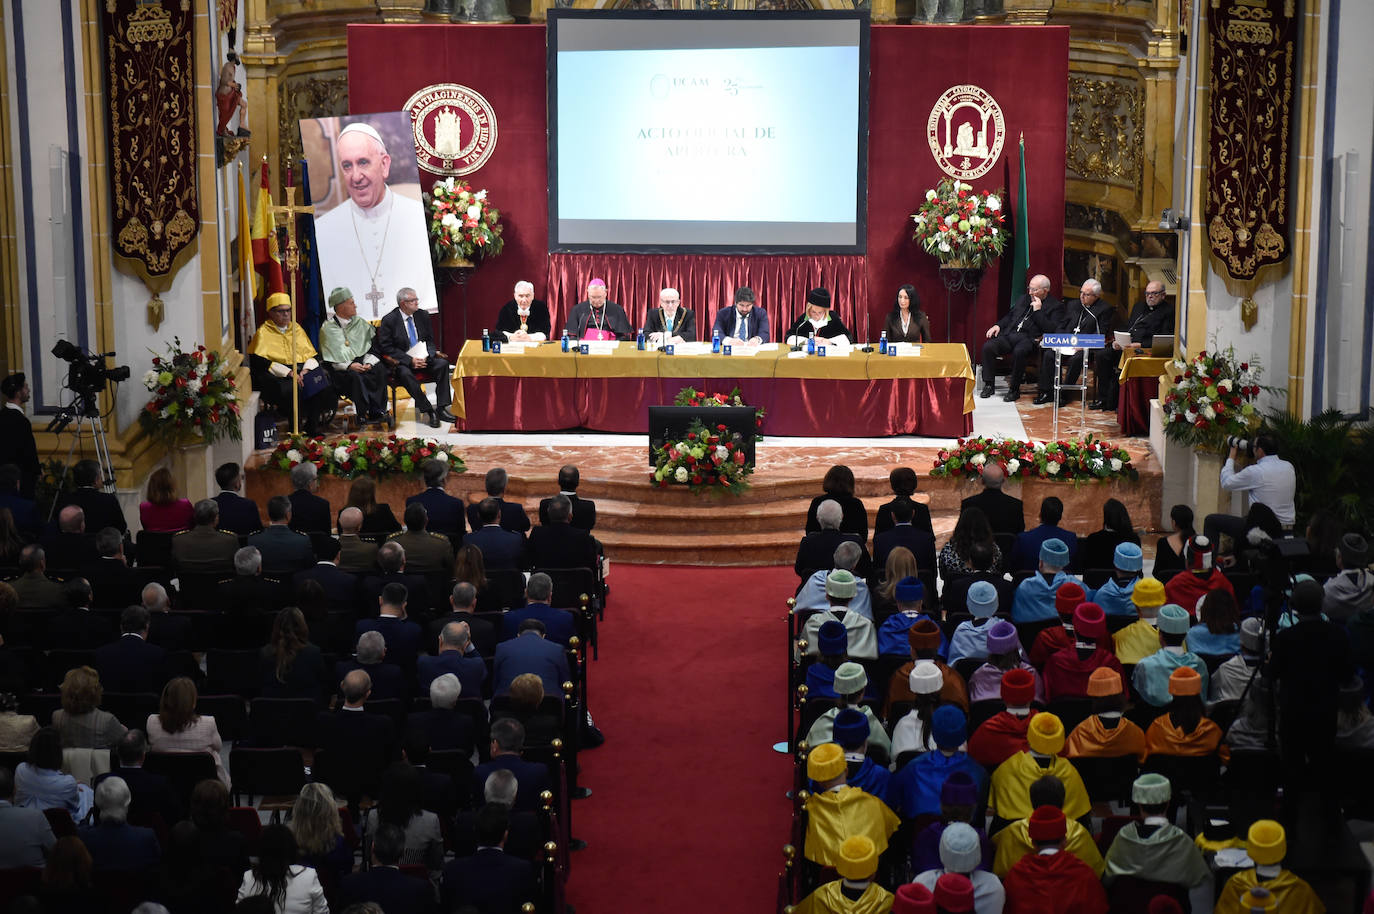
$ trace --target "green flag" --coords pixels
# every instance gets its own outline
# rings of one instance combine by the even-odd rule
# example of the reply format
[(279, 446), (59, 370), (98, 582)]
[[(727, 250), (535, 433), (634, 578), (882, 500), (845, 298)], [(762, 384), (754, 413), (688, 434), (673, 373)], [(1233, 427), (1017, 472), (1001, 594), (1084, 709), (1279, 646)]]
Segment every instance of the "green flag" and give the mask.
[(1019, 296), (1026, 290), (1029, 266), (1029, 236), (1024, 134), (1019, 142), (1019, 178), (1016, 209), (1014, 217), (1013, 240), (1014, 247), (1011, 280), (1011, 303), (1014, 304)]

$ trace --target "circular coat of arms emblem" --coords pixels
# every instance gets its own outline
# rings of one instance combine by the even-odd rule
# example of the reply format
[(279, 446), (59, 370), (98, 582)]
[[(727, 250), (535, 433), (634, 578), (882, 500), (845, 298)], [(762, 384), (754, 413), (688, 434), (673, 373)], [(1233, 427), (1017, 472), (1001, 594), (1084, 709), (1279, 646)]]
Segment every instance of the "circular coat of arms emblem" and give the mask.
[(926, 132), (931, 152), (943, 172), (957, 179), (970, 180), (981, 177), (990, 171), (1001, 155), (1005, 139), (1005, 123), (1001, 108), (990, 94), (978, 86), (965, 84), (950, 87), (938, 99), (930, 112)]
[(467, 175), (480, 169), (492, 155), (497, 143), (497, 122), (494, 110), (488, 101), (478, 92), (461, 84), (445, 83), (431, 85), (416, 92), (405, 102), (404, 109), (411, 117), (419, 166), (432, 173), (455, 176)]

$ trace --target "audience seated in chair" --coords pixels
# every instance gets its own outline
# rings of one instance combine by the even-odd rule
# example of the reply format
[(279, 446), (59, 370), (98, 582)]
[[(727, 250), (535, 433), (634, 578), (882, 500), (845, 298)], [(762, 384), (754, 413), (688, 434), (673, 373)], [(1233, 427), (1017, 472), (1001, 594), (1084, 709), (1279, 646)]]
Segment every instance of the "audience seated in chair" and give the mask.
[[(558, 476), (559, 494), (569, 499), (571, 510), (570, 522), (573, 527), (589, 532), (596, 526), (596, 507), (594, 501), (578, 496), (576, 492), (580, 482), (580, 472), (575, 465), (566, 465), (560, 468)], [(541, 499), (539, 510), (540, 525), (550, 524), (549, 513), (554, 497)]]
[(906, 634), (912, 660), (899, 668), (892, 674), (888, 684), (884, 712), (889, 712), (894, 702), (912, 700), (914, 696), (908, 682), (909, 677), (916, 667), (923, 664), (932, 664), (942, 676), (941, 701), (956, 704), (966, 713), (970, 703), (967, 687), (962, 677), (946, 664), (939, 654), (942, 644), (943, 632), (931, 619), (925, 619), (914, 623)]
[(1031, 784), (1046, 774), (1052, 774), (1064, 785), (1066, 798), (1063, 809), (1071, 818), (1082, 820), (1090, 810), (1090, 802), (1080, 776), (1068, 760), (1059, 755), (1065, 743), (1064, 725), (1056, 715), (1046, 712), (1032, 715), (1027, 732), (1028, 750), (1009, 757), (994, 770), (991, 777), (990, 803), (995, 813), (994, 830), (1002, 823), (1028, 817), (1032, 811), (1028, 790)]
[(847, 837), (839, 846), (833, 862), (836, 873), (842, 878), (819, 886), (795, 907), (796, 914), (810, 914), (888, 911), (893, 910), (894, 895), (875, 881), (879, 864), (879, 856), (873, 838), (860, 834)]
[(360, 620), (355, 627), (355, 634), (360, 635), (370, 631), (380, 632), (385, 639), (388, 655), (391, 661), (407, 671), (413, 671), (419, 654), (421, 631), (420, 626), (408, 618), (408, 593), (404, 584), (392, 581), (383, 587), (378, 601), (379, 614), (373, 618)]
[(540, 793), (552, 787), (552, 774), (543, 763), (527, 761), (520, 757), (525, 745), (525, 729), (519, 721), (509, 718), (492, 721), (491, 728), (490, 760), (476, 767), (473, 776), (471, 796), (481, 797), (487, 777), (496, 770), (509, 770), (514, 774), (519, 785), (515, 809), (525, 811), (535, 811), (538, 807)]
[(433, 655), (422, 655), (416, 660), (415, 694), (428, 694), (430, 684), (437, 676), (452, 672), (459, 679), (464, 693), (474, 697), (480, 696), (486, 676), (486, 664), (472, 645), (470, 625), (465, 620), (447, 623), (441, 631), (437, 643), (437, 653)]
[(366, 713), (365, 704), (372, 694), (372, 683), (367, 671), (357, 669), (347, 673), (341, 682), (342, 704), (337, 711), (319, 713), (315, 718), (314, 748), (326, 750), (335, 760), (343, 762), (363, 776), (379, 776), (386, 765), (399, 755), (399, 735), (390, 716)]
[(836, 705), (822, 713), (813, 723), (806, 736), (807, 743), (813, 747), (831, 741), (834, 722), (839, 713), (848, 708), (854, 708), (862, 712), (867, 719), (870, 727), (869, 742), (887, 756), (891, 757), (892, 743), (881, 721), (863, 701), (869, 683), (867, 675), (863, 667), (857, 663), (845, 662), (836, 670), (834, 676), (834, 688), (837, 696)]
[(1143, 562), (1140, 546), (1129, 542), (1124, 542), (1116, 546), (1113, 556), (1113, 573), (1111, 578), (1099, 588), (1088, 592), (1088, 598), (1102, 607), (1107, 616), (1132, 617), (1136, 615), (1132, 594), (1137, 581), (1141, 579)]
[(361, 539), (359, 535), (363, 522), (363, 511), (356, 507), (346, 507), (339, 513), (339, 535), (338, 539), (340, 547), (339, 566), (342, 571), (358, 575), (373, 573), (377, 571), (376, 557), (379, 549), (378, 544)]
[(1197, 606), (1206, 593), (1215, 589), (1223, 590), (1235, 597), (1233, 585), (1213, 562), (1213, 544), (1204, 536), (1195, 536), (1185, 550), (1185, 569), (1169, 578), (1165, 585), (1165, 591), (1169, 602), (1182, 606), (1190, 616), (1194, 614)]
[(58, 511), (57, 529), (46, 533), (38, 540), (45, 552), (45, 558), (49, 567), (62, 571), (71, 571), (79, 569), (94, 561), (98, 556), (92, 534), (88, 534), (84, 512), (79, 506), (69, 505)]
[[(216, 468), (215, 479), (221, 490), (213, 499), (219, 506), (219, 528), (240, 536), (246, 536), (262, 530), (261, 516), (257, 504), (241, 495), (244, 482), (244, 472), (239, 464), (230, 462)], [(200, 525), (202, 521), (197, 519), (195, 524)]]
[(562, 694), (562, 683), (570, 679), (570, 671), (565, 647), (555, 641), (547, 640), (545, 624), (538, 618), (525, 618), (520, 624), (516, 636), (497, 645), (493, 666), (493, 695), (507, 695), (514, 679), (525, 672), (539, 675), (547, 694)]
[[(1014, 910), (1028, 914), (1056, 914), (1069, 910), (1086, 914), (1105, 914), (1109, 909), (1106, 893), (1096, 871), (1072, 853), (1066, 853), (1067, 824), (1065, 811), (1052, 806), (1044, 805), (1036, 808), (1028, 818), (1027, 831), (1032, 851), (1024, 855), (1005, 873), (1004, 886), (1008, 897), (1014, 899)], [(1043, 853), (1056, 848), (1058, 853)]]
[(94, 605), (105, 608), (120, 608), (138, 602), (140, 589), (145, 580), (143, 575), (131, 568), (125, 553), (124, 536), (113, 527), (106, 527), (97, 532), (93, 541), (97, 556), (94, 560), (89, 561), (80, 568), (81, 573), (89, 581), (93, 591)]
[(476, 744), (475, 720), (468, 714), (457, 710), (457, 704), (462, 692), (462, 687), (457, 677), (450, 673), (437, 676), (429, 684), (428, 691), (430, 710), (412, 712), (407, 719), (407, 727), (410, 733), (422, 735), (432, 751), (459, 750), (470, 753)]
[(1190, 624), (1189, 615), (1183, 608), (1174, 604), (1167, 604), (1158, 611), (1159, 649), (1139, 661), (1134, 667), (1133, 684), (1136, 693), (1142, 701), (1157, 708), (1162, 708), (1170, 703), (1170, 685), (1172, 673), (1182, 667), (1190, 667), (1199, 674), (1202, 693), (1206, 692), (1209, 675), (1206, 665), (1196, 654), (1184, 647)]
[(855, 478), (851, 469), (844, 465), (835, 465), (828, 470), (822, 481), (823, 494), (814, 497), (809, 505), (805, 528), (806, 533), (818, 532), (827, 528), (819, 519), (819, 507), (827, 500), (834, 500), (841, 510), (841, 519), (837, 527), (842, 533), (854, 535), (862, 545), (868, 542), (868, 520), (867, 511), (862, 500), (855, 496)]
[(288, 580), (293, 574), (314, 564), (315, 556), (309, 538), (292, 527), (292, 500), (287, 496), (272, 496), (267, 505), (269, 524), (263, 530), (248, 537), (247, 545), (258, 549), (263, 558), (263, 569), (267, 574)]
[(1121, 672), (1108, 666), (1102, 666), (1092, 671), (1086, 686), (1086, 694), (1092, 701), (1091, 714), (1076, 726), (1067, 739), (1064, 752), (1068, 758), (1118, 758), (1124, 756), (1134, 756), (1138, 763), (1143, 763), (1147, 754), (1146, 736), (1138, 725), (1122, 716), (1128, 697), (1125, 692)]
[(1014, 548), (1006, 563), (1009, 571), (1035, 571), (1038, 565), (1040, 548), (1047, 539), (1054, 538), (1064, 542), (1069, 552), (1069, 566), (1077, 568), (1078, 539), (1076, 534), (1060, 526), (1064, 509), (1062, 500), (1053, 496), (1047, 496), (1042, 500), (1039, 510), (1039, 525), (1016, 535)]
[(120, 637), (95, 651), (95, 666), (99, 673), (104, 687), (113, 692), (160, 692), (165, 681), (167, 654), (163, 648), (148, 642), (150, 627), (150, 615), (142, 605), (135, 605), (124, 609), (120, 617)]
[(1025, 579), (1018, 585), (1012, 608), (1012, 620), (1018, 624), (1055, 619), (1058, 615), (1055, 597), (1060, 587), (1067, 582), (1075, 582), (1081, 587), (1083, 583), (1064, 570), (1069, 561), (1068, 547), (1057, 538), (1049, 538), (1041, 544), (1038, 572)]
[(394, 662), (388, 662), (388, 646), (384, 636), (379, 631), (369, 630), (359, 635), (356, 644), (354, 659), (336, 662), (334, 674), (341, 682), (355, 670), (367, 673), (371, 697), (379, 700), (405, 699), (410, 693), (405, 670)]
[(495, 569), (524, 569), (530, 566), (526, 551), (526, 540), (521, 534), (504, 528), (500, 523), (501, 505), (496, 499), (489, 497), (482, 500), (477, 506), (478, 525), (463, 538), (464, 545), (473, 545), (482, 552), (485, 567)]
[(66, 608), (52, 614), (48, 624), (47, 645), (69, 649), (94, 650), (110, 642), (116, 636), (115, 627), (108, 616), (93, 611), (94, 599), (90, 583), (84, 577), (72, 577), (63, 584), (67, 602)]
[(324, 696), (328, 674), (322, 652), (318, 646), (310, 642), (310, 632), (303, 613), (296, 607), (286, 607), (275, 616), (269, 643), (260, 651), (261, 686), (258, 694), (263, 697), (276, 698), (308, 698), (318, 701)]
[(406, 849), (406, 832), (402, 826), (385, 821), (378, 826), (371, 840), (371, 867), (365, 871), (353, 874), (342, 880), (339, 893), (343, 906), (371, 902), (378, 904), (385, 911), (401, 911), (426, 914), (434, 909), (435, 903), (431, 885), (401, 872), (399, 866)]
[(567, 610), (553, 608), (550, 604), (553, 592), (553, 581), (546, 573), (538, 572), (531, 575), (526, 585), (526, 604), (523, 608), (504, 613), (502, 635), (505, 641), (515, 637), (526, 620), (534, 619), (543, 623), (548, 639), (565, 647), (570, 638), (577, 633), (573, 615)]
[(401, 546), (405, 551), (407, 569), (410, 573), (420, 575), (442, 575), (446, 581), (451, 577), (453, 569), (453, 545), (447, 536), (429, 531), (427, 510), (422, 502), (407, 503), (404, 511), (405, 531), (391, 535), (387, 540)]
[(1113, 637), (1114, 653), (1123, 665), (1133, 666), (1159, 650), (1159, 613), (1166, 600), (1165, 585), (1151, 577), (1139, 579), (1133, 588), (1131, 597), (1138, 619), (1116, 631)]
[(103, 779), (95, 791), (95, 805), (99, 817), (97, 823), (80, 829), (79, 835), (92, 857), (93, 868), (97, 871), (150, 871), (161, 862), (161, 850), (154, 829), (127, 824), (132, 798), (130, 788), (122, 777), (112, 775)]
[(1193, 910), (1206, 911), (1214, 898), (1211, 873), (1194, 839), (1167, 819), (1172, 793), (1169, 779), (1157, 773), (1145, 773), (1134, 781), (1131, 798), (1140, 808), (1141, 820), (1127, 823), (1116, 835), (1105, 856), (1104, 882), (1109, 888), (1116, 879), (1126, 877), (1178, 885), (1189, 893)]
[(45, 550), (41, 546), (32, 544), (21, 549), (18, 565), (20, 576), (10, 582), (17, 596), (19, 609), (42, 610), (54, 610), (66, 607), (66, 596), (61, 582), (46, 575), (47, 561)]
[(263, 828), (258, 844), (258, 862), (244, 875), (236, 895), (240, 902), (252, 896), (265, 895), (281, 898), (280, 911), (304, 914), (325, 914), (329, 910), (317, 872), (314, 868), (298, 863), (299, 853), (294, 836), (286, 825), (272, 824)]
[[(504, 501), (509, 480), (508, 472), (502, 467), (494, 467), (486, 473), (484, 483), (487, 496), (496, 500), (500, 508), (499, 514), (500, 524), (503, 528), (523, 535), (530, 531), (532, 526), (522, 504)], [(476, 505), (469, 505), (467, 509), (467, 517), (470, 529), (477, 530), (481, 525)], [(547, 565), (544, 567), (579, 567), (577, 566)]]
[(362, 577), (360, 599), (364, 616), (370, 615), (373, 606), (380, 606), (385, 588), (394, 584), (402, 586), (405, 590), (404, 598), (408, 609), (413, 608), (416, 615), (422, 616), (431, 611), (433, 600), (424, 575), (409, 572), (405, 549), (399, 542), (389, 541), (382, 544), (377, 550), (375, 556), (377, 572)]
[(1027, 732), (1032, 712), (1031, 704), (1035, 699), (1036, 682), (1032, 671), (1016, 668), (1003, 673), (1001, 677), (1000, 696), (1005, 708), (987, 719), (973, 731), (968, 742), (968, 755), (987, 771), (992, 771), (1009, 758), (1028, 749)]
[(939, 895), (939, 884), (950, 873), (968, 881), (973, 906), (966, 910), (981, 911), (1001, 911), (1005, 902), (1005, 893), (1001, 883), (984, 864), (986, 838), (968, 822), (956, 821), (938, 828), (938, 857), (932, 862), (939, 865), (917, 871), (914, 882)]
[(1001, 692), (1003, 676), (1006, 672), (1015, 669), (1023, 669), (1033, 677), (1035, 701), (1043, 703), (1044, 699), (1043, 683), (1038, 673), (1026, 659), (1021, 647), (1016, 627), (1005, 619), (998, 619), (988, 628), (986, 644), (989, 659), (970, 676), (968, 685), (970, 702), (999, 698)]
[(60, 499), (60, 507), (74, 505), (83, 511), (86, 526), (93, 531), (113, 526), (123, 534), (128, 532), (128, 526), (117, 496), (100, 488), (104, 482), (104, 472), (99, 462), (93, 459), (82, 459), (72, 466), (71, 479), (75, 488)]
[(146, 723), (149, 744), (152, 751), (160, 753), (207, 753), (212, 756), (219, 779), (227, 785), (230, 781), (222, 759), (222, 742), (213, 716), (196, 713), (198, 693), (194, 684), (188, 677), (176, 677), (163, 686), (158, 713), (149, 715)]
[(807, 653), (814, 654), (818, 652), (819, 629), (828, 621), (837, 621), (845, 627), (848, 643), (846, 652), (849, 656), (860, 659), (875, 659), (878, 655), (876, 635), (872, 620), (849, 606), (857, 593), (858, 582), (851, 572), (838, 569), (827, 573), (825, 588), (828, 604), (826, 608), (811, 614), (806, 620), (802, 630), (803, 637), (807, 642)]
[(1222, 888), (1214, 909), (1215, 914), (1238, 914), (1268, 907), (1286, 914), (1316, 914), (1326, 909), (1308, 883), (1282, 866), (1287, 851), (1285, 830), (1277, 821), (1262, 818), (1251, 825), (1246, 836), (1246, 854), (1255, 864), (1253, 868), (1242, 870), (1231, 877)]
[(290, 477), (294, 490), (288, 497), (290, 504), (289, 525), (292, 530), (304, 533), (328, 533), (332, 528), (330, 504), (328, 500), (315, 494), (319, 488), (317, 468), (313, 462), (304, 461), (291, 468)]
[(97, 788), (106, 779), (114, 775), (122, 778), (132, 795), (131, 812), (135, 819), (144, 819), (155, 813), (168, 827), (182, 818), (182, 802), (167, 777), (143, 767), (149, 747), (145, 732), (139, 729), (129, 729), (119, 740), (114, 750), (118, 765), (114, 770), (96, 777), (92, 785)]
[(995, 615), (999, 607), (999, 596), (996, 587), (987, 581), (974, 581), (965, 594), (966, 606), (973, 619), (960, 622), (951, 636), (947, 657), (949, 664), (957, 665), (961, 660), (986, 660), (988, 656), (986, 641), (988, 632), (996, 620)]
[(934, 535), (914, 524), (915, 501), (895, 501), (892, 511), (893, 527), (874, 536), (873, 561), (876, 566), (885, 567), (888, 554), (895, 548), (903, 546), (912, 552), (920, 568), (931, 569), (936, 566), (936, 550)]
[(941, 705), (931, 714), (929, 732), (934, 746), (896, 772), (889, 788), (889, 803), (903, 819), (914, 819), (918, 816), (940, 814), (940, 788), (954, 772), (963, 772), (975, 781), (980, 794), (986, 784), (987, 776), (983, 768), (962, 750), (967, 738), (967, 720), (963, 711), (953, 705)]
[(889, 473), (889, 484), (895, 498), (879, 507), (873, 528), (875, 537), (894, 526), (893, 508), (900, 502), (911, 502), (913, 514), (912, 523), (915, 528), (932, 535), (934, 534), (930, 511), (927, 505), (912, 498), (918, 487), (918, 477), (916, 471), (909, 467), (896, 467)]
[[(815, 571), (803, 584), (795, 597), (797, 610), (823, 610), (832, 605), (825, 589), (830, 568)], [(857, 543), (846, 540), (836, 547), (833, 557), (832, 570), (844, 570), (853, 573), (861, 557), (862, 547)], [(871, 621), (875, 621), (870, 590), (867, 582), (860, 578), (855, 579), (855, 595), (848, 603), (849, 610), (864, 616)]]
[(426, 508), (430, 531), (449, 537), (462, 537), (466, 531), (465, 510), (462, 499), (448, 494), (445, 488), (449, 467), (447, 460), (431, 458), (422, 462), (421, 469), (425, 490), (406, 499), (406, 507), (416, 502)]
[(816, 516), (819, 529), (805, 533), (799, 544), (793, 569), (803, 581), (817, 570), (830, 570), (833, 566), (835, 552), (841, 543), (848, 541), (856, 543), (860, 549), (859, 560), (854, 569), (858, 577), (866, 578), (872, 573), (872, 563), (862, 540), (858, 534), (841, 532), (842, 510), (840, 503), (831, 499), (824, 499), (817, 508)]
[(1089, 678), (1095, 670), (1106, 667), (1122, 674), (1122, 666), (1108, 647), (1113, 643), (1107, 630), (1105, 614), (1097, 603), (1085, 602), (1076, 607), (1073, 618), (1074, 644), (1060, 649), (1048, 658), (1043, 673), (1046, 699), (1051, 702), (1063, 698), (1086, 698)]
[(6, 766), (0, 766), (0, 871), (29, 867), (40, 868), (44, 866), (45, 856), (53, 849), (56, 839), (46, 816), (38, 809), (17, 804), (14, 772)]
[(195, 504), (193, 511), (193, 525), (191, 529), (177, 534), (172, 538), (171, 550), (174, 563), (178, 571), (184, 574), (215, 575), (231, 575), (234, 571), (234, 561), (238, 546), (237, 536), (232, 532), (218, 529), (221, 522), (220, 503), (212, 499), (203, 499)]
[(840, 862), (843, 845), (851, 836), (867, 837), (878, 854), (885, 852), (890, 838), (899, 825), (899, 819), (884, 802), (858, 788), (847, 784), (847, 767), (844, 752), (839, 745), (827, 742), (813, 747), (806, 759), (807, 775), (818, 787), (805, 802), (808, 823), (804, 846), (804, 857), (823, 866), (835, 866)]
[(501, 804), (489, 803), (477, 814), (474, 825), (478, 848), (472, 856), (457, 857), (444, 866), (441, 884), (441, 909), (447, 911), (458, 911), (470, 904), (474, 910), (516, 911), (523, 905), (534, 900), (536, 895), (535, 870), (530, 861), (506, 852), (511, 814)]

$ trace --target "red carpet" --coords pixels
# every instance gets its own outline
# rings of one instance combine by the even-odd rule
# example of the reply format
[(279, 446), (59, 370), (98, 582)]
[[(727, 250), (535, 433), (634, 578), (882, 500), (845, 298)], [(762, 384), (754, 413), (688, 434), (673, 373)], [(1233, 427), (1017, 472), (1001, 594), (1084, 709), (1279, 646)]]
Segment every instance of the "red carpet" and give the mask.
[[(611, 597), (601, 635), (601, 657), (590, 670), (590, 710), (607, 743), (582, 755), (581, 783), (593, 789), (593, 796), (574, 804), (574, 832), (590, 846), (574, 854), (566, 898), (582, 914), (634, 911), (697, 914), (706, 907), (733, 912), (771, 911), (788, 834), (791, 767), (787, 756), (772, 751), (772, 744), (785, 738), (783, 604), (797, 583), (791, 568), (720, 568), (616, 565), (611, 576)], [(695, 893), (710, 886), (710, 903)]]

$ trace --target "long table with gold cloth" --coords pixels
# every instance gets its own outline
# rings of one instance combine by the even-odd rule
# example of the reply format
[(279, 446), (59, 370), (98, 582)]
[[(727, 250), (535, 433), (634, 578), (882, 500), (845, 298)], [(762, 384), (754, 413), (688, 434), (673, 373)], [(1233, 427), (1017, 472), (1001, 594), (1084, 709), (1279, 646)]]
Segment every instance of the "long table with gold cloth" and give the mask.
[(715, 393), (739, 387), (746, 404), (766, 409), (764, 430), (767, 435), (849, 437), (904, 435), (958, 437), (972, 432), (974, 373), (964, 344), (927, 344), (919, 356), (886, 356), (855, 351), (846, 357), (789, 358), (786, 347), (750, 355), (668, 355), (639, 351), (623, 342), (614, 353), (602, 355), (564, 353), (555, 341), (520, 353), (484, 353), (479, 341), (467, 341), (457, 364), (453, 408), (461, 429), (468, 431), (543, 431), (582, 428), (615, 433), (643, 434), (647, 429), (647, 406), (671, 404), (680, 390), (690, 385)]

